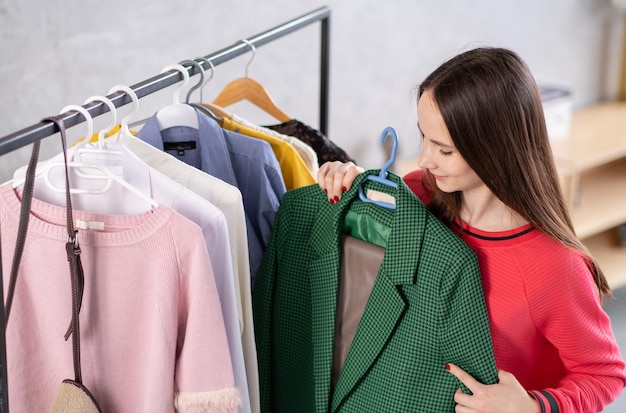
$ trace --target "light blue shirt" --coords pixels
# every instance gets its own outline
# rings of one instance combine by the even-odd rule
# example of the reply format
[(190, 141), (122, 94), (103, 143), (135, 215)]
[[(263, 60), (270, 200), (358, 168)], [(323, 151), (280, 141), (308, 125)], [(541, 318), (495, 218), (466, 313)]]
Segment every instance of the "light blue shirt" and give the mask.
[(198, 129), (185, 126), (176, 126), (160, 131), (157, 122), (156, 116), (152, 116), (137, 134), (138, 138), (147, 143), (174, 156), (180, 160), (236, 187), (241, 191), (245, 211), (251, 274), (251, 285), (253, 286), (257, 271), (270, 238), (274, 222), (282, 197), (286, 190), (280, 167), (269, 143), (234, 132), (222, 129), (214, 120), (196, 110), (199, 123)]

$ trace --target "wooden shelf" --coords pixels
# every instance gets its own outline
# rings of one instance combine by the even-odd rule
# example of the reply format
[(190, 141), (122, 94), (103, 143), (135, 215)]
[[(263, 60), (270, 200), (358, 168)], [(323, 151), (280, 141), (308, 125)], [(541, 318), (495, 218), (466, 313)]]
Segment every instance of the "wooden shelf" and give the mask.
[(605, 274), (610, 286), (613, 290), (626, 285), (626, 246), (621, 246), (615, 229), (606, 231), (583, 240), (584, 243), (591, 251), (595, 256)]
[(621, 159), (585, 172), (580, 175), (578, 185), (574, 184), (577, 192), (573, 197), (574, 201), (571, 207), (571, 216), (578, 236), (582, 239), (615, 227), (626, 222), (626, 157)]
[(599, 104), (575, 112), (572, 118), (571, 132), (569, 136), (551, 143), (554, 155), (563, 184), (564, 191), (570, 202), (570, 211), (574, 226), (579, 237), (595, 255), (603, 269), (610, 285), (614, 289), (626, 284), (626, 247), (620, 246), (615, 228), (626, 222), (626, 102), (613, 102)]
[(576, 111), (572, 117), (571, 131), (569, 136), (551, 142), (553, 153), (557, 163), (573, 173), (577, 173), (626, 157), (626, 103), (614, 102), (600, 104)]

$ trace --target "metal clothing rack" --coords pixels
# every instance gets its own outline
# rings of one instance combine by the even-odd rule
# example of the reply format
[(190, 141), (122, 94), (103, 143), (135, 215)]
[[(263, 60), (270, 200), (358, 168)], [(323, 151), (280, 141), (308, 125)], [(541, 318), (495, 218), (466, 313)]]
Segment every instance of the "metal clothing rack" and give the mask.
[[(248, 43), (256, 47), (264, 45), (316, 22), (320, 22), (321, 41), (320, 50), (319, 128), (321, 133), (327, 134), (328, 124), (329, 78), (329, 35), (331, 10), (328, 6), (324, 6), (267, 30), (250, 38), (245, 42), (239, 42), (203, 57), (216, 66), (250, 51)], [(0, 156), (18, 149), (60, 132), (54, 123), (43, 121), (0, 138)], [(139, 99), (184, 80), (182, 73), (175, 71), (169, 71), (130, 86)], [(0, 335), (0, 363), (2, 367), (0, 394), (2, 401), (0, 405), (0, 413), (9, 413), (8, 405), (5, 322), (4, 309), (4, 303), (0, 308), (0, 327), (3, 331)], [(82, 106), (89, 112), (92, 117), (97, 117), (109, 111), (108, 106), (102, 102), (94, 102)], [(107, 96), (113, 103), (116, 109), (132, 102), (131, 97), (125, 92), (116, 92)], [(63, 118), (67, 129), (82, 123), (86, 120), (81, 113), (70, 111)], [(200, 69), (194, 65), (186, 67), (190, 76), (200, 73)], [(2, 277), (2, 269), (0, 264), (0, 297), (4, 297)], [(205, 70), (211, 66), (207, 61), (199, 62)]]

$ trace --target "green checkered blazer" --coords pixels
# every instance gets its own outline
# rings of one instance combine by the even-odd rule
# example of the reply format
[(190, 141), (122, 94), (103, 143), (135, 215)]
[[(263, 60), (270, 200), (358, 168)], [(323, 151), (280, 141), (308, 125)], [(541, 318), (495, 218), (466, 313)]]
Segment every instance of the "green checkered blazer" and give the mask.
[[(398, 184), (397, 190), (367, 179), (366, 187), (390, 193), (396, 198), (396, 209), (392, 210), (359, 200), (357, 188), (367, 174), (379, 174), (378, 170), (370, 170), (358, 176), (351, 189), (333, 206), (317, 184), (290, 191), (284, 195), (253, 291), (253, 313), (259, 365), (262, 413), (343, 412), (454, 412), (453, 393), (463, 385), (444, 368), (447, 362), (456, 363), (484, 384), (498, 382), (478, 263), (473, 251), (441, 222), (433, 216), (397, 175), (389, 173), (388, 178)], [(383, 261), (336, 386), (331, 388), (332, 354), (340, 262), (340, 237), (344, 216), (348, 210), (363, 214), (391, 228)]]

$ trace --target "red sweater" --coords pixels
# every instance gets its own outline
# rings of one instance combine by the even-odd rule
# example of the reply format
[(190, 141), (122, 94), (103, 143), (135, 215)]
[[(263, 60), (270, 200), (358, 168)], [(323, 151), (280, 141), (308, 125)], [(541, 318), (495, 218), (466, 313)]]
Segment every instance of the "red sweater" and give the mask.
[[(485, 232), (463, 224), (462, 238), (477, 254), (481, 270), (489, 316), (496, 363), (498, 368), (512, 373), (539, 403), (542, 412), (598, 412), (619, 396), (626, 383), (625, 367), (608, 316), (602, 308), (592, 275), (580, 254), (560, 244), (529, 225), (505, 232)], [(422, 184), (422, 170), (409, 173), (403, 179), (423, 202), (428, 203), (432, 198), (432, 192)]]

